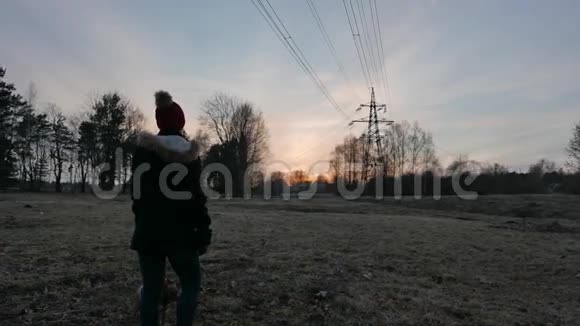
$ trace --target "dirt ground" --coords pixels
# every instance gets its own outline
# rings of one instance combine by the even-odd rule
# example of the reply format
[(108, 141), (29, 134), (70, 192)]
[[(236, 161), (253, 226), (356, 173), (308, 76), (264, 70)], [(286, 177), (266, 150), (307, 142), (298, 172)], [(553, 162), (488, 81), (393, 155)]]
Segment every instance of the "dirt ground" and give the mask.
[[(204, 280), (197, 320), (199, 325), (580, 325), (580, 196), (487, 196), (471, 202), (451, 198), (395, 201), (391, 199), (348, 201), (326, 195), (309, 201), (255, 200), (212, 201), (210, 205), (215, 238), (208, 254), (202, 257)], [(43, 194), (0, 194), (0, 325), (136, 325), (132, 314), (136, 290), (140, 282), (136, 256), (128, 247), (132, 229), (130, 203), (127, 199), (99, 200), (91, 196)], [(168, 324), (173, 324), (172, 307)]]

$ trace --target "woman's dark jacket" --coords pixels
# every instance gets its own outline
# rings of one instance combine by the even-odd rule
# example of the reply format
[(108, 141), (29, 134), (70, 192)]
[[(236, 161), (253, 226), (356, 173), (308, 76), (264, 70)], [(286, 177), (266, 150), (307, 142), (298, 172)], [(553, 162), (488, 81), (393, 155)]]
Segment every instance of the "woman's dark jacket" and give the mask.
[[(211, 238), (210, 219), (206, 206), (207, 198), (201, 190), (200, 182), (201, 164), (198, 151), (199, 147), (195, 142), (187, 142), (183, 137), (176, 135), (155, 135), (144, 133), (139, 135), (132, 165), (133, 179), (132, 196), (133, 202), (132, 209), (135, 216), (135, 227), (131, 243), (131, 248), (144, 253), (161, 253), (168, 254), (178, 252), (195, 252), (203, 250), (209, 245)], [(186, 199), (180, 198), (172, 198), (170, 191), (185, 192)], [(179, 173), (180, 168), (185, 176), (179, 181), (174, 179)], [(165, 178), (159, 178), (163, 173), (168, 173)]]

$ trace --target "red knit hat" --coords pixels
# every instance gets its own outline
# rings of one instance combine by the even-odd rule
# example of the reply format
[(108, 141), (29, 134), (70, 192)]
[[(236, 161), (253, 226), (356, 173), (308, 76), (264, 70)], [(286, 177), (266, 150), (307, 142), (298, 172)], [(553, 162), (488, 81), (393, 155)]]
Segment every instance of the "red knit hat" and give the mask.
[(156, 122), (159, 130), (164, 131), (178, 131), (182, 130), (185, 124), (185, 119), (183, 111), (181, 107), (177, 103), (173, 102), (171, 104), (165, 107), (156, 109), (155, 114)]

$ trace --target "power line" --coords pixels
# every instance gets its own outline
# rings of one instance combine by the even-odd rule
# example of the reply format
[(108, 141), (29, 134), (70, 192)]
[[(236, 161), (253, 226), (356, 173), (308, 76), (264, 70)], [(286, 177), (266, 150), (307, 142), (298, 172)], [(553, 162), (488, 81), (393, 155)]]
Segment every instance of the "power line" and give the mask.
[[(348, 119), (349, 117), (345, 112), (338, 104), (331, 95), (327, 88), (308, 61), (302, 51), (286, 28), (283, 22), (274, 9), (269, 1), (270, 0), (265, 0), (280, 24), (286, 33), (287, 37), (284, 37), (286, 41), (290, 46), (296, 56), (303, 64), (306, 68), (308, 75), (313, 76), (313, 80), (319, 87), (319, 88), (331, 103), (337, 111), (338, 111)], [(299, 55), (298, 55), (294, 49), (298, 51)], [(289, 40), (292, 44), (288, 43)], [(260, 2), (262, 0), (257, 0)]]
[(270, 3), (269, 0), (265, 0), (270, 9), (269, 11), (261, 0), (251, 0), (252, 3), (261, 14), (277, 37), (282, 42), (301, 68), (309, 77), (330, 103), (333, 107), (347, 119), (350, 118), (334, 99), (321, 79), (320, 79), (311, 65), (308, 61), (299, 47)]
[(343, 0), (343, 3), (345, 11), (349, 25), (357, 53), (357, 54), (363, 75), (367, 84), (367, 87), (370, 87), (370, 83), (368, 77), (366, 73), (362, 59), (356, 38), (357, 36), (354, 31), (354, 30), (346, 4), (346, 0)]
[(370, 84), (369, 87), (372, 87), (374, 84), (374, 80), (373, 82), (371, 71), (369, 68), (367, 57), (363, 43), (363, 39), (361, 37), (360, 30), (358, 24), (358, 22), (355, 10), (351, 0), (349, 0), (350, 5), (352, 14), (353, 14), (353, 18), (360, 48), (363, 55), (363, 60), (365, 64), (365, 68), (368, 76)]
[(368, 28), (372, 31), (374, 50), (376, 55), (378, 72), (377, 72), (380, 82), (381, 80), (383, 94), (386, 100), (388, 95), (386, 91), (386, 86), (385, 77), (383, 73), (384, 59), (380, 51), (380, 47), (379, 43), (381, 42), (378, 35), (377, 28), (378, 19), (379, 18), (375, 19), (375, 12), (373, 9), (373, 5), (372, 0), (368, 0), (369, 4), (369, 13), (371, 18), (370, 21), (372, 28)]
[[(270, 10), (268, 10), (262, 0), (252, 0), (253, 4), (273, 31), (302, 69), (309, 77), (326, 97), (333, 106), (336, 109), (347, 118), (350, 119), (338, 105), (329, 93), (326, 87), (318, 77), (287, 29), (280, 17), (276, 12), (268, 0), (265, 0)], [(332, 54), (335, 58), (340, 69), (348, 80), (343, 64), (339, 59), (336, 51), (320, 17), (314, 3), (310, 3), (312, 7), (313, 14), (326, 42), (329, 47)], [(318, 149), (324, 144), (318, 143), (302, 151), (294, 158), (299, 158), (314, 150)], [(337, 132), (343, 129), (336, 129)], [(339, 122), (337, 125), (343, 124)]]
[(312, 0), (306, 0), (310, 11), (318, 27), (322, 34), (324, 40), (326, 44), (334, 58), (338, 68), (341, 73), (347, 82), (349, 86), (355, 95), (359, 97), (358, 93), (355, 91), (351, 81), (345, 70), (343, 65), (341, 61), (338, 56), (332, 40), (329, 35), (320, 16), (317, 8), (315, 4)]
[(379, 20), (376, 0), (368, 0), (368, 10), (365, 6), (364, 0), (354, 0), (357, 4), (353, 6), (353, 0), (349, 0), (348, 7), (346, 0), (343, 0), (343, 4), (357, 53), (363, 74), (369, 88), (379, 86), (390, 107), (392, 103), (388, 75), (386, 71), (383, 41)]
[[(290, 53), (291, 51), (290, 49), (284, 40), (283, 35), (278, 26), (274, 25), (269, 18), (267, 18), (265, 13), (260, 10), (260, 9), (254, 0), (251, 0), (253, 4), (260, 13), (269, 26), (277, 37), (283, 44)], [(263, 7), (263, 3), (260, 3), (262, 7)]]
[[(378, 74), (377, 75), (378, 69), (377, 71), (376, 61), (372, 47), (372, 41), (369, 33), (366, 15), (364, 7), (364, 3), (362, 3), (362, 0), (358, 0), (356, 3), (359, 14), (359, 20), (361, 24), (361, 27), (363, 31), (363, 38), (365, 45), (367, 49), (369, 65), (373, 75), (374, 75), (374, 83), (370, 86), (375, 86), (375, 83), (379, 83)], [(363, 54), (365, 52), (363, 47)]]
[(382, 36), (381, 27), (379, 20), (376, 0), (373, 0), (373, 5), (370, 5), (372, 0), (369, 0), (369, 4), (371, 8), (371, 15), (374, 7), (374, 15), (376, 19), (375, 21), (378, 32), (378, 45), (380, 45), (380, 53), (381, 65), (383, 77), (383, 86), (387, 88), (384, 89), (385, 95), (390, 109), (392, 109), (392, 105), (391, 98), (392, 98), (391, 89), (389, 83), (389, 79), (385, 62), (385, 58), (384, 51)]
[(361, 67), (366, 78), (367, 85), (370, 89), (373, 83), (369, 68), (368, 69), (368, 64), (361, 39), (360, 35), (360, 31), (358, 27), (358, 24), (355, 11), (351, 1), (349, 1), (354, 23), (354, 29), (352, 26), (350, 19), (350, 15), (346, 5), (346, 0), (343, 0), (343, 2), (347, 16), (349, 19), (349, 23), (353, 37), (353, 40), (357, 49), (357, 53), (359, 57), (361, 63)]

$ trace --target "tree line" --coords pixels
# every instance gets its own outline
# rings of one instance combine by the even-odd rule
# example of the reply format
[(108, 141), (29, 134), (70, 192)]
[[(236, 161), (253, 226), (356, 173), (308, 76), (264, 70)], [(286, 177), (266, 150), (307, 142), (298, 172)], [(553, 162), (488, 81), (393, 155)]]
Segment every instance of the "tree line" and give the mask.
[[(0, 188), (18, 189), (30, 191), (45, 190), (50, 183), (56, 192), (63, 192), (63, 183), (73, 191), (87, 192), (89, 183), (97, 183), (101, 189), (108, 190), (120, 185), (125, 192), (131, 177), (130, 170), (136, 135), (143, 130), (145, 119), (143, 113), (118, 92), (108, 92), (92, 99), (85, 110), (68, 118), (55, 103), (40, 105), (36, 102), (36, 90), (32, 84), (26, 97), (19, 94), (13, 84), (4, 80), (6, 69), (0, 67)], [(243, 186), (244, 172), (251, 167), (257, 167), (265, 158), (268, 151), (268, 132), (261, 112), (254, 107), (252, 103), (218, 92), (202, 104), (202, 112), (200, 119), (201, 129), (193, 135), (184, 137), (196, 139), (202, 149), (201, 157), (204, 165), (219, 163), (227, 167), (232, 174), (234, 182), (234, 193), (240, 196)], [(211, 186), (218, 190), (223, 189), (224, 179), (220, 173), (212, 173), (208, 179)], [(101, 172), (102, 164), (107, 164), (109, 168)]]
[[(130, 169), (135, 137), (144, 127), (145, 118), (141, 111), (119, 92), (108, 92), (92, 99), (85, 110), (73, 116), (66, 116), (56, 104), (37, 104), (35, 85), (30, 86), (25, 96), (19, 95), (13, 84), (4, 80), (6, 69), (0, 67), (0, 187), (36, 191), (47, 188), (48, 183), (56, 192), (69, 191), (87, 192), (89, 183), (98, 183), (103, 190), (119, 185), (125, 190), (130, 179)], [(580, 122), (575, 126), (566, 150), (570, 159), (565, 169), (556, 167), (554, 163), (543, 159), (532, 165), (526, 173), (515, 172), (498, 163), (490, 164), (473, 161), (461, 155), (445, 168), (437, 157), (433, 137), (417, 123), (401, 121), (382, 130), (383, 137), (381, 166), (385, 191), (391, 190), (397, 176), (402, 178), (403, 193), (413, 193), (416, 176), (423, 180), (421, 193), (430, 194), (435, 175), (449, 176), (455, 173), (479, 177), (466, 188), (482, 193), (540, 193), (553, 191), (580, 193)], [(222, 93), (215, 93), (201, 104), (200, 129), (193, 135), (187, 137), (195, 139), (201, 146), (203, 166), (219, 162), (230, 171), (233, 182), (233, 195), (242, 196), (246, 172), (251, 172), (252, 186), (259, 188), (265, 178), (260, 166), (268, 157), (268, 131), (262, 113), (251, 102)], [(328, 174), (313, 176), (302, 170), (285, 172), (277, 171), (268, 176), (276, 190), (288, 185), (297, 185), (315, 182), (328, 185), (327, 189), (335, 189), (339, 178), (349, 186), (366, 181), (370, 186), (375, 181), (362, 164), (368, 152), (366, 134), (348, 136), (332, 150)], [(225, 174), (215, 171), (208, 176), (209, 185), (216, 190), (224, 192), (226, 187)], [(442, 194), (451, 194), (451, 178), (442, 179)], [(98, 173), (103, 162), (111, 167), (103, 173)], [(372, 194), (374, 189), (369, 186), (365, 193)]]
[[(435, 153), (435, 146), (431, 134), (420, 127), (417, 122), (411, 123), (404, 121), (394, 124), (382, 131), (384, 136), (382, 146), (381, 171), (384, 194), (393, 196), (396, 178), (400, 178), (403, 196), (416, 194), (433, 195), (434, 178), (441, 178), (441, 195), (450, 195), (455, 194), (452, 184), (452, 175), (462, 175), (461, 180), (465, 181), (467, 176), (476, 177), (473, 182), (461, 184), (465, 190), (475, 191), (481, 194), (506, 194), (559, 192), (580, 194), (580, 121), (574, 128), (568, 144), (565, 149), (570, 159), (564, 167), (557, 167), (555, 163), (543, 158), (530, 166), (527, 172), (510, 171), (507, 167), (498, 163), (489, 163), (472, 160), (461, 154), (446, 167), (442, 166)], [(365, 181), (365, 165), (361, 164), (368, 153), (367, 137), (364, 133), (358, 136), (347, 136), (341, 144), (337, 145), (331, 155), (330, 169), (334, 180), (342, 179), (344, 183), (353, 187), (357, 184)], [(365, 190), (366, 195), (374, 195), (376, 178), (373, 176)], [(373, 170), (375, 176), (379, 166)], [(415, 189), (419, 183), (421, 189)]]
[[(103, 163), (111, 163), (111, 169), (99, 175), (98, 183), (104, 189), (110, 189), (116, 184), (126, 185), (130, 177), (129, 171), (132, 145), (135, 136), (143, 127), (144, 115), (118, 92), (107, 93), (93, 99), (87, 110), (77, 116), (67, 117), (56, 104), (51, 103), (39, 105), (36, 100), (36, 90), (34, 85), (30, 85), (26, 98), (17, 93), (14, 85), (4, 80), (6, 70), (0, 67), (0, 186), (5, 187), (16, 187), (23, 190), (38, 191), (50, 181), (54, 186), (54, 191), (62, 193), (64, 182), (70, 186), (78, 185), (81, 192), (85, 192), (91, 175)], [(114, 160), (117, 149), (122, 149), (120, 168), (116, 165)]]

